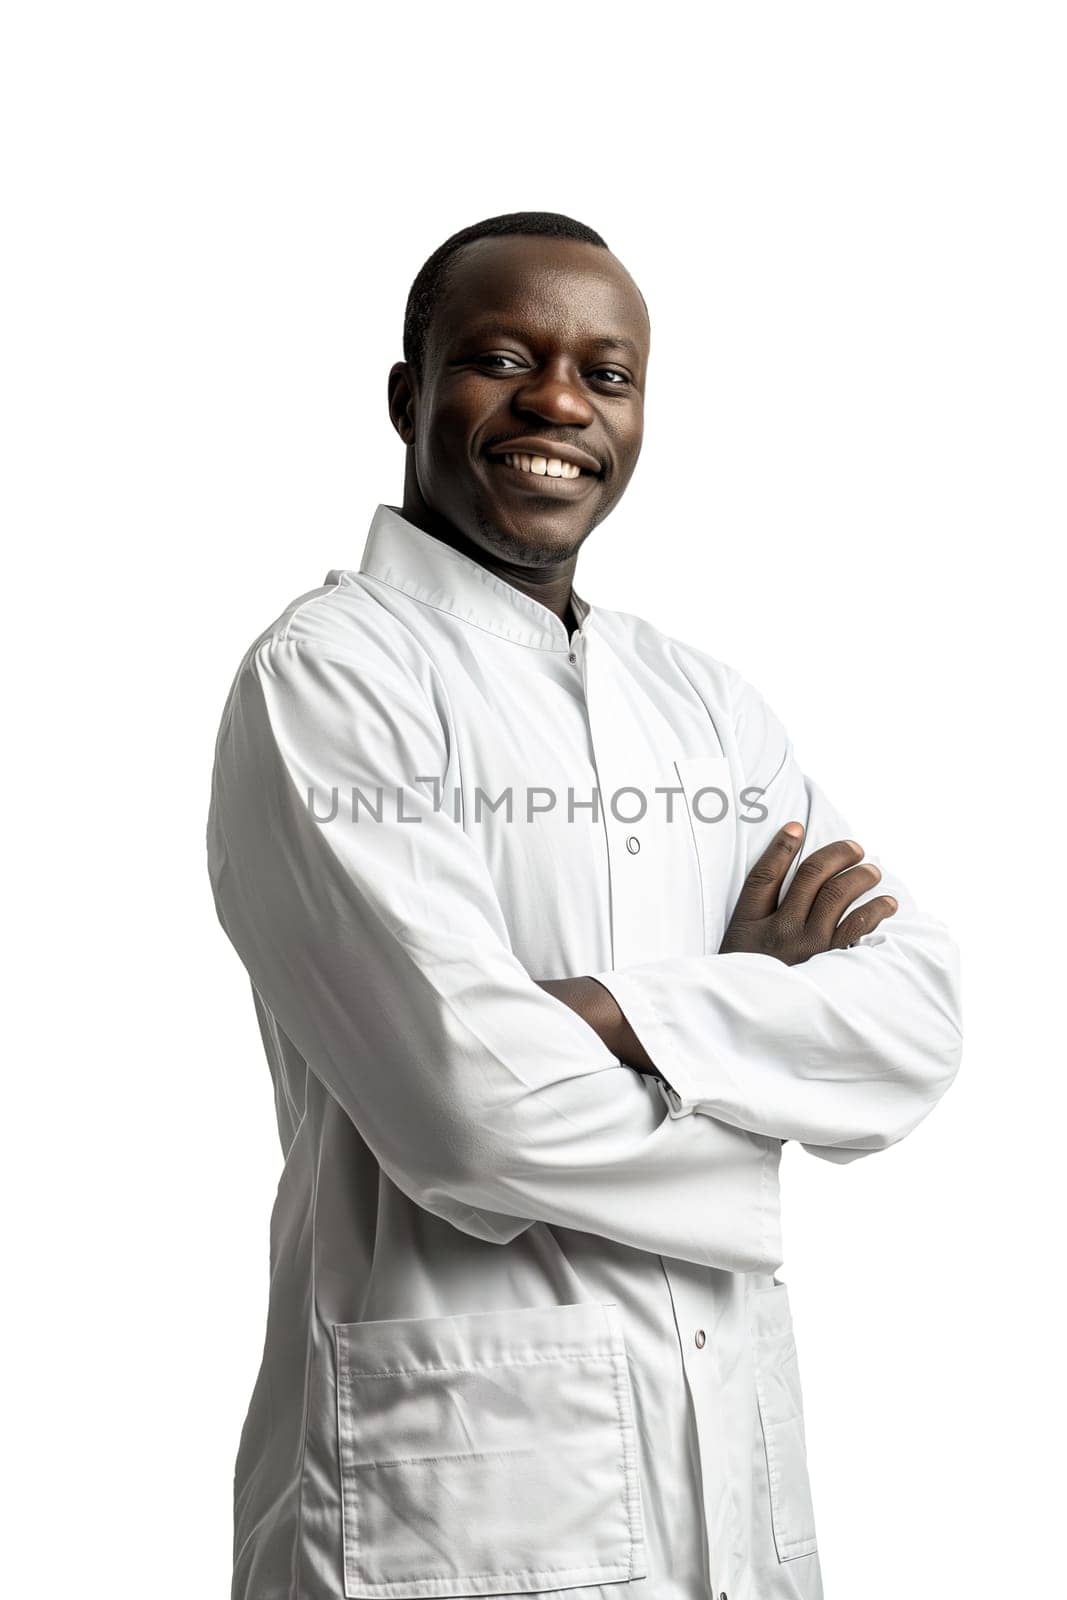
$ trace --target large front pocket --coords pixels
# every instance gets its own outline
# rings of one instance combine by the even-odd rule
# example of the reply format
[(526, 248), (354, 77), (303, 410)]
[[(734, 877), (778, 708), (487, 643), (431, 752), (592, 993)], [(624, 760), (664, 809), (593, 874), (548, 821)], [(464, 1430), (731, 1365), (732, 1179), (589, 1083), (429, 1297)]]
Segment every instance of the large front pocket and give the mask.
[(756, 1389), (767, 1463), (773, 1532), (778, 1559), (783, 1562), (816, 1552), (817, 1543), (808, 1469), (800, 1376), (787, 1284), (781, 1283), (751, 1294), (752, 1333)]
[(334, 1325), (344, 1546), (344, 1592), (347, 1597), (437, 1597), (519, 1593), (616, 1582), (647, 1576), (630, 1384), (623, 1333), (614, 1303), (585, 1303)]

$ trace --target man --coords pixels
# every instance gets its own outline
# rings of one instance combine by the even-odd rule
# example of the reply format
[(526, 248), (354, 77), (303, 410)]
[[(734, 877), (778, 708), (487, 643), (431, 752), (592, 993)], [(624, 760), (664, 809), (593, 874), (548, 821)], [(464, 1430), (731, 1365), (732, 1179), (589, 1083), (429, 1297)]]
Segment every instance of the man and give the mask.
[[(407, 451), (402, 507), (377, 506), (359, 571), (336, 571), (262, 633), (240, 666), (218, 734), (208, 861), (220, 919), (248, 970), (273, 1081), (285, 1161), (273, 1214), (267, 1343), (236, 1460), (234, 1596), (250, 1600), (522, 1594), (655, 1600), (812, 1600), (822, 1592), (788, 1289), (782, 1280), (778, 1174), (783, 1141), (843, 1163), (899, 1141), (931, 1110), (958, 1070), (957, 954), (947, 932), (871, 862), (817, 787), (802, 774), (775, 714), (731, 668), (636, 616), (594, 607), (572, 587), (579, 548), (621, 498), (639, 457), (650, 327), (642, 295), (597, 233), (563, 216), (539, 213), (496, 217), (453, 236), (426, 262), (408, 297), (403, 360), (389, 374), (389, 412)], [(659, 532), (667, 556), (684, 567), (687, 535)]]

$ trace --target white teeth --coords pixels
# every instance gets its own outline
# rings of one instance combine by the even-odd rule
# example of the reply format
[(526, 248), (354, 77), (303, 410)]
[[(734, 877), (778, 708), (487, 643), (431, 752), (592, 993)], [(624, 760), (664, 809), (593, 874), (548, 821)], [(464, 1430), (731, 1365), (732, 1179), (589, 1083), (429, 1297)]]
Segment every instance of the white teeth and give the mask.
[(575, 478), (580, 477), (582, 470), (576, 464), (565, 462), (558, 458), (548, 458), (541, 456), (532, 456), (524, 454), (507, 454), (504, 459), (508, 465), (519, 470), (552, 477)]

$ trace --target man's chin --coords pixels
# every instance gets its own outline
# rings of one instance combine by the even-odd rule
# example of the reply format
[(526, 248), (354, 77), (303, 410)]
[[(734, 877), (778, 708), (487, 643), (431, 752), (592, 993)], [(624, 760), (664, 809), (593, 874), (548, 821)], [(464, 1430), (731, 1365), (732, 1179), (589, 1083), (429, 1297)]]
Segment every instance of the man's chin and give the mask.
[(594, 525), (584, 518), (580, 524), (570, 517), (563, 526), (558, 514), (539, 515), (533, 508), (519, 526), (513, 512), (506, 513), (494, 507), (479, 507), (476, 512), (480, 541), (504, 558), (529, 566), (552, 566), (568, 560), (576, 554)]

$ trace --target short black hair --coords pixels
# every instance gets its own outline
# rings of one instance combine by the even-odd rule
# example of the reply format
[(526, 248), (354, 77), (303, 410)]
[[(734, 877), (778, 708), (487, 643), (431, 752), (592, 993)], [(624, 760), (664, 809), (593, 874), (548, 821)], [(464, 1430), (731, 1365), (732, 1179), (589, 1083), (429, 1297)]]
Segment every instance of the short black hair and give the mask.
[(404, 318), (403, 341), (404, 358), (417, 379), (422, 378), (430, 326), (435, 309), (445, 289), (450, 264), (458, 251), (468, 244), (486, 237), (529, 236), (568, 239), (609, 249), (602, 235), (586, 225), (560, 213), (527, 211), (499, 215), (468, 226), (451, 235), (433, 252), (420, 269), (409, 291)]

